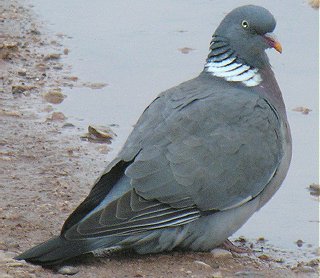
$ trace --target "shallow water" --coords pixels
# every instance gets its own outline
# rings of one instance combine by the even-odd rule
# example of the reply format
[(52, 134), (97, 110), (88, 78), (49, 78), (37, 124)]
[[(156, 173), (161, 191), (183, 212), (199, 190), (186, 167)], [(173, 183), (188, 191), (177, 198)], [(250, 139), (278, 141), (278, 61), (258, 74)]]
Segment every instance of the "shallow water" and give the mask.
[[(160, 92), (195, 76), (202, 70), (212, 33), (224, 15), (234, 7), (251, 2), (249, 1), (170, 0), (156, 1), (145, 0), (133, 1), (108, 1), (98, 0), (89, 2), (84, 0), (68, 0), (45, 1), (25, 0), (34, 5), (34, 9), (53, 34), (60, 32), (72, 37), (63, 42), (71, 50), (65, 61), (73, 66), (73, 73), (83, 81), (108, 83), (108, 87), (98, 90), (86, 88), (63, 88), (64, 93), (68, 96), (58, 109), (67, 115), (70, 121), (85, 128), (89, 123), (106, 125), (113, 124), (120, 125), (114, 129), (118, 136), (112, 146), (114, 150), (108, 158), (112, 158), (122, 145), (142, 111)], [(319, 156), (318, 143), (319, 118), (318, 111), (318, 79), (319, 75), (318, 66), (319, 57), (318, 48), (318, 13), (302, 0), (287, 0), (283, 1), (263, 0), (254, 2), (269, 9), (277, 19), (278, 24), (275, 32), (284, 49), (282, 56), (271, 49), (268, 53), (285, 100), (293, 138), (293, 157), (289, 173), (280, 190), (268, 204), (251, 218), (248, 222), (235, 236), (243, 235), (252, 239), (264, 236), (270, 244), (296, 252), (311, 254), (318, 245), (319, 201), (311, 197), (307, 188), (312, 183), (319, 183), (318, 160)], [(299, 105), (313, 109), (307, 116), (291, 110)], [(186, 47), (193, 48), (188, 54), (183, 54), (177, 49)], [(295, 243), (299, 238), (306, 243), (299, 249)]]

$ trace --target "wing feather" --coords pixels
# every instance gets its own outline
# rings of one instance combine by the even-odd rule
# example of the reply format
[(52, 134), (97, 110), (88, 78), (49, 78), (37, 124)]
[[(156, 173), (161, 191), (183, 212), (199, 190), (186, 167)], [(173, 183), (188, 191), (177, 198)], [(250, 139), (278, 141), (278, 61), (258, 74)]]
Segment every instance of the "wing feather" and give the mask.
[[(152, 230), (167, 227), (172, 227), (185, 224), (199, 218), (201, 213), (195, 206), (177, 209), (165, 204), (155, 201), (148, 201), (143, 199), (136, 193), (133, 190), (123, 195), (122, 197), (110, 203), (105, 207), (93, 213), (87, 218), (80, 222), (64, 234), (65, 238), (76, 239), (105, 236), (114, 236), (133, 235), (148, 230)], [(131, 209), (134, 203), (135, 210)], [(135, 209), (139, 206), (139, 210)], [(135, 201), (129, 201), (133, 199)]]

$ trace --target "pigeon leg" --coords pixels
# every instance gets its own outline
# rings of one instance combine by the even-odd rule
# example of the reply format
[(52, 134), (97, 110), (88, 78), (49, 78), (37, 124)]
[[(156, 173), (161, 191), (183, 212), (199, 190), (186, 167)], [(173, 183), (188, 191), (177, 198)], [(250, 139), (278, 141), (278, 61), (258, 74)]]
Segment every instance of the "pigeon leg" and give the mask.
[(254, 251), (250, 248), (246, 247), (241, 247), (237, 246), (234, 244), (228, 239), (226, 239), (221, 245), (220, 247), (224, 249), (228, 250), (235, 253), (241, 253), (239, 254), (246, 253), (251, 253)]

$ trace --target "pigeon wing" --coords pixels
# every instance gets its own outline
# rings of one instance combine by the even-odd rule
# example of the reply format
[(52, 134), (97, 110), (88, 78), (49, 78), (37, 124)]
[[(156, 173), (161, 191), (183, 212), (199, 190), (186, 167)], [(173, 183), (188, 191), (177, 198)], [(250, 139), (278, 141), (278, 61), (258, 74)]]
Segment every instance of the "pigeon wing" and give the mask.
[(221, 90), (206, 85), (204, 90), (198, 87), (203, 85), (192, 82), (192, 86), (183, 84), (161, 96), (145, 112), (128, 141), (129, 145), (124, 147), (122, 153), (124, 157), (136, 148), (136, 155), (134, 161), (126, 168), (125, 175), (131, 179), (131, 184), (138, 194), (148, 200), (157, 200), (177, 208), (196, 205), (201, 211), (212, 210), (222, 210), (238, 206), (254, 198), (265, 188), (276, 172), (283, 154), (282, 145), (281, 123), (276, 111), (268, 101), (244, 87), (233, 87)]
[[(226, 90), (200, 89), (203, 83), (193, 79), (161, 94), (143, 113), (118, 157), (105, 172), (88, 196), (79, 212), (86, 211), (89, 205), (93, 206), (92, 199), (97, 203), (104, 201), (102, 196), (104, 185), (102, 180), (118, 167), (117, 174), (123, 177), (122, 181), (127, 183), (127, 192), (120, 197), (92, 211), (74, 226), (65, 224), (69, 229), (64, 236), (72, 238), (83, 237), (133, 234), (148, 230), (185, 224), (195, 220), (208, 211), (212, 212), (236, 207), (256, 197), (266, 186), (275, 173), (281, 159), (282, 148), (279, 117), (268, 101), (249, 91), (241, 88), (233, 88)], [(72, 221), (78, 213), (76, 209), (73, 216), (68, 222), (74, 224), (78, 221)], [(97, 199), (95, 192), (100, 194)], [(117, 186), (117, 180), (113, 186)]]

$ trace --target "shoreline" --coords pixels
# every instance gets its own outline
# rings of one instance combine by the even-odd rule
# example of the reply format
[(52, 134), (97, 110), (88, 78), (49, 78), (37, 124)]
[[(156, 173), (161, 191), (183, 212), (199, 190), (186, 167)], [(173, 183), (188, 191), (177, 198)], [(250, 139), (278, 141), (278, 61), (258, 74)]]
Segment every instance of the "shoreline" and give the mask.
[[(63, 64), (63, 55), (68, 55), (68, 51), (63, 46), (63, 34), (58, 34), (54, 37), (47, 37), (43, 27), (33, 13), (31, 7), (25, 7), (19, 0), (5, 1), (1, 15), (4, 27), (0, 39), (0, 70), (2, 86), (0, 90), (0, 122), (3, 130), (0, 140), (0, 166), (2, 195), (5, 196), (0, 212), (3, 224), (0, 228), (0, 277), (47, 277), (54, 274), (51, 270), (12, 260), (13, 256), (58, 233), (65, 219), (88, 193), (94, 181), (106, 166), (108, 146), (82, 141), (80, 137), (85, 131), (69, 124), (65, 115), (59, 112), (58, 104), (64, 100), (63, 87), (82, 86), (77, 78), (72, 76), (71, 66)], [(105, 258), (90, 258), (77, 265), (78, 271), (75, 277), (86, 277), (93, 273), (99, 277), (122, 277), (126, 274), (130, 277), (238, 277), (261, 274), (266, 277), (317, 277), (317, 261), (303, 263), (287, 266), (282, 262), (272, 258), (269, 254), (237, 255), (229, 252), (217, 257), (210, 253), (196, 253), (192, 252), (182, 253), (172, 253), (143, 256), (133, 254), (115, 255)], [(54, 277), (65, 277), (55, 273)]]

